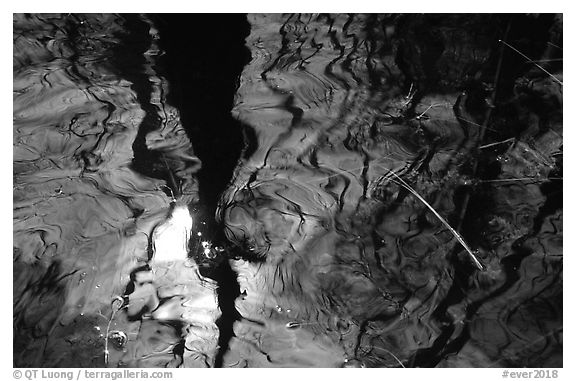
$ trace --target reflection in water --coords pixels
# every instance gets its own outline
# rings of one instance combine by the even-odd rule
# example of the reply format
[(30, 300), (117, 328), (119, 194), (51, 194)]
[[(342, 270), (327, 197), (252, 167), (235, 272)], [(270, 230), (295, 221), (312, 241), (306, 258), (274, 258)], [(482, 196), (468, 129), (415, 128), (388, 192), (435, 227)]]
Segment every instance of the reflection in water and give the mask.
[[(134, 16), (90, 15), (15, 15), (14, 100), (14, 222), (15, 326), (14, 355), (17, 366), (105, 366), (105, 346), (108, 350), (108, 366), (208, 366), (216, 349), (217, 331), (214, 321), (220, 315), (216, 303), (216, 284), (199, 276), (197, 265), (187, 260), (187, 249), (193, 221), (186, 206), (198, 200), (196, 179), (192, 175), (199, 166), (186, 133), (178, 121), (178, 111), (165, 102), (168, 83), (154, 71), (155, 57), (160, 53), (155, 44), (158, 36), (148, 19)], [(107, 335), (112, 337), (112, 344), (124, 335), (127, 341), (123, 346), (105, 345)], [(119, 308), (112, 303), (120, 295), (124, 305)], [(171, 206), (171, 197), (179, 200)]]
[[(231, 113), (244, 127), (245, 148), (215, 210), (227, 241), (206, 230), (199, 210), (212, 211), (219, 194), (208, 194), (230, 178), (230, 173), (198, 172), (202, 168), (228, 167), (239, 140), (225, 146), (230, 158), (224, 165), (208, 151), (217, 133), (198, 133), (200, 127), (226, 131), (230, 126), (207, 125), (211, 109), (194, 106), (196, 116), (185, 110), (187, 100), (203, 100), (202, 94), (173, 100), (175, 89), (196, 94), (201, 88), (182, 89), (171, 71), (161, 66), (174, 63), (174, 46), (161, 40), (175, 31), (167, 19), (132, 15), (14, 15), (14, 366), (85, 367), (357, 367), (562, 366), (562, 85), (496, 41), (503, 39), (562, 78), (562, 18), (554, 15), (248, 15), (251, 31), (245, 42), (252, 58), (241, 74)], [(460, 231), (485, 268), (480, 272), (455, 236), (422, 200)], [(183, 76), (218, 75), (219, 65), (208, 69), (200, 58), (188, 69), (183, 61), (177, 65)], [(211, 49), (215, 62), (221, 49)]]
[[(233, 263), (245, 296), (236, 302), (243, 319), (237, 323), (225, 366), (495, 366), (561, 366), (562, 301), (561, 207), (544, 209), (547, 198), (559, 198), (557, 186), (547, 196), (541, 188), (543, 180), (554, 175), (562, 145), (561, 88), (545, 75), (526, 69), (498, 82), (502, 107), (495, 110), (489, 126), (484, 122), (493, 90), (481, 87), (494, 82), (494, 69), (499, 58), (495, 42), (506, 34), (517, 41), (524, 17), (473, 16), (297, 15), (250, 15), (251, 33), (247, 40), (253, 58), (243, 71), (233, 114), (253, 130), (252, 152), (240, 161), (233, 182), (222, 198), (220, 212), (228, 239), (246, 248), (252, 255)], [(457, 226), (461, 225), (486, 269), (478, 272), (462, 247), (443, 223), (399, 180), (399, 176), (438, 212)], [(544, 38), (558, 38), (554, 16), (546, 16), (536, 22)], [(477, 147), (511, 138), (514, 143), (478, 151)], [(517, 77), (531, 81), (539, 90), (514, 84)], [(548, 228), (531, 226), (536, 219), (556, 224)], [(562, 54), (541, 48), (530, 55)], [(522, 135), (503, 124), (514, 121)], [(503, 58), (516, 64), (517, 58), (505, 53)], [(535, 180), (505, 183), (506, 178)], [(541, 240), (552, 233), (556, 243)], [(527, 102), (536, 102), (541, 109), (532, 108)], [(542, 242), (536, 252), (534, 242)]]

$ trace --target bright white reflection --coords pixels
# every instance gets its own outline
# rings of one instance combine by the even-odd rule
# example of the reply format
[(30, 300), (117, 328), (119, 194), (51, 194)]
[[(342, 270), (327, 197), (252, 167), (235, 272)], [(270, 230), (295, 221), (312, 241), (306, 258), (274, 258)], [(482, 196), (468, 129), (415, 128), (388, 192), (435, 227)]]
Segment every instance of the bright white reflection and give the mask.
[(158, 262), (186, 260), (188, 252), (188, 244), (193, 224), (193, 220), (186, 206), (176, 206), (170, 218), (156, 229), (153, 236), (155, 250), (154, 257), (154, 261)]
[(201, 244), (203, 248), (203, 254), (207, 257), (211, 257), (211, 253), (212, 245), (211, 243), (207, 241), (202, 241)]

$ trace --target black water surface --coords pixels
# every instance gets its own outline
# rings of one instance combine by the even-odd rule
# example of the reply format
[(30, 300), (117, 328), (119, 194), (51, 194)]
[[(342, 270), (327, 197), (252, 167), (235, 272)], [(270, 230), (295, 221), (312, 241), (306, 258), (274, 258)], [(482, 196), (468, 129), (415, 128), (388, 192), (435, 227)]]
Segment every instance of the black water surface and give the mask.
[[(221, 367), (314, 366), (423, 367), (562, 366), (562, 83), (498, 41), (502, 38), (562, 78), (562, 15), (337, 15), (245, 15), (232, 14), (64, 15), (15, 16), (14, 127), (14, 357), (16, 366), (209, 366)], [(462, 235), (486, 268), (479, 271), (445, 225), (425, 207), (424, 199)], [(110, 350), (110, 361), (104, 360), (107, 327), (126, 335), (127, 347)], [(209, 243), (218, 248), (205, 253), (202, 246)]]
[(202, 168), (197, 175), (199, 180), (199, 194), (202, 201), (201, 211), (208, 224), (212, 224), (218, 199), (230, 180), (244, 145), (241, 123), (230, 115), (240, 75), (244, 66), (250, 60), (250, 53), (244, 45), (244, 39), (248, 35), (250, 27), (245, 15), (239, 14), (160, 14), (152, 16), (161, 37), (159, 45), (166, 53), (158, 60), (163, 74), (168, 81), (170, 88), (167, 101), (179, 110), (182, 123), (191, 140), (196, 154), (202, 162)]
[[(159, 45), (166, 52), (159, 60), (159, 65), (170, 86), (167, 101), (180, 111), (181, 121), (193, 145), (195, 152), (202, 162), (202, 168), (198, 174), (200, 204), (197, 209), (198, 216), (203, 223), (202, 230), (204, 237), (221, 244), (223, 236), (221, 229), (214, 220), (217, 203), (230, 180), (244, 146), (241, 123), (230, 115), (240, 75), (244, 66), (250, 59), (250, 52), (245, 46), (244, 39), (248, 35), (250, 27), (245, 15), (239, 14), (161, 14), (152, 16), (161, 37)], [(222, 314), (216, 322), (219, 329), (218, 350), (214, 366), (221, 367), (223, 357), (233, 333), (232, 324), (241, 317), (233, 304), (240, 293), (236, 275), (225, 258), (219, 258), (200, 268), (201, 274), (218, 282), (218, 301)]]

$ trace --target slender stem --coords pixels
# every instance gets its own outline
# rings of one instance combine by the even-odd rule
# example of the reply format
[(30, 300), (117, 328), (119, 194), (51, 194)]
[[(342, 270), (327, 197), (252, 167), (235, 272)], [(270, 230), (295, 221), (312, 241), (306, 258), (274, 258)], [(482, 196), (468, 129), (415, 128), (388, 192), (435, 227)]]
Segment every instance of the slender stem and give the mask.
[(393, 171), (389, 169), (389, 171), (400, 183), (403, 187), (409, 191), (420, 200), (423, 204), (427, 206), (429, 210), (433, 212), (436, 217), (445, 225), (465, 249), (471, 258), (478, 269), (484, 270), (484, 267), (476, 257), (471, 249), (467, 244), (459, 233), (453, 228), (450, 225), (429, 203), (408, 184)]
[[(124, 303), (124, 299), (119, 296), (115, 296), (117, 297), (114, 297), (111, 303), (112, 311), (110, 319), (109, 319), (105, 334), (105, 347), (104, 351), (105, 357), (105, 363), (107, 366), (109, 358), (108, 343), (108, 337), (111, 325), (117, 311), (118, 311), (122, 308)], [(118, 309), (114, 307), (115, 302), (120, 302)]]
[[(504, 47), (501, 45), (499, 59), (498, 61), (494, 78), (494, 89), (491, 95), (490, 105), (495, 105), (497, 96), (498, 84), (502, 68), (504, 52)], [(461, 211), (459, 217), (459, 222), (457, 227), (457, 231), (461, 231), (469, 202), (471, 197), (470, 191), (468, 189), (465, 193), (462, 203)], [(479, 146), (484, 140), (486, 130), (491, 118), (493, 107), (489, 107), (486, 112), (484, 120), (475, 146)], [(475, 159), (473, 170), (474, 177), (478, 173), (479, 161)], [(510, 20), (504, 33), (504, 37), (506, 39), (511, 28), (511, 22)]]
[(110, 328), (116, 312), (117, 311), (113, 310), (106, 329), (105, 336), (105, 347), (104, 351), (105, 357), (105, 363), (107, 366), (109, 358), (108, 341), (108, 337)]
[(498, 145), (506, 143), (515, 141), (515, 138), (510, 138), (502, 141), (489, 144), (484, 145), (479, 147), (479, 149), (483, 149)]
[(534, 60), (528, 61), (529, 63), (544, 62), (556, 62), (563, 61), (563, 59), (561, 58), (559, 59), (548, 59)]
[(431, 108), (441, 106), (451, 106), (445, 103), (440, 103), (442, 104), (433, 104), (429, 105), (427, 109), (415, 118), (418, 119), (419, 119), (427, 113)]
[(563, 85), (563, 82), (561, 81), (556, 77), (545, 69), (540, 65), (524, 54), (509, 44), (502, 40), (498, 40), (507, 46), (520, 55), (525, 58), (551, 77), (552, 78), (561, 85)]
[(373, 348), (379, 349), (384, 351), (391, 355), (399, 364), (402, 368), (406, 368), (405, 367), (401, 361), (390, 351), (384, 348), (375, 346)]

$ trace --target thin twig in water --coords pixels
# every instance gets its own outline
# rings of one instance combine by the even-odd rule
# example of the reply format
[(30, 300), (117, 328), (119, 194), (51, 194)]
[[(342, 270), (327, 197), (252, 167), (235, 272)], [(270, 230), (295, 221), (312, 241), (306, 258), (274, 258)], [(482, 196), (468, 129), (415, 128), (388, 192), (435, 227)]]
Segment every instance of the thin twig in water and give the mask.
[(535, 62), (530, 58), (509, 44), (502, 40), (498, 41), (501, 42), (523, 57), (536, 66), (551, 77), (552, 78), (561, 85), (563, 85), (563, 82), (561, 81), (556, 77), (541, 66)]
[(419, 119), (427, 113), (431, 108), (441, 106), (450, 107), (451, 105), (447, 103), (442, 103), (438, 104), (433, 104), (429, 105), (427, 109), (419, 115), (414, 118)]
[(376, 346), (373, 346), (373, 348), (385, 351), (386, 352), (394, 358), (402, 368), (406, 368), (405, 367), (401, 361), (390, 351), (384, 348)]
[[(112, 301), (111, 303), (112, 311), (111, 316), (108, 322), (105, 335), (105, 347), (104, 351), (105, 357), (105, 363), (107, 366), (108, 362), (109, 355), (108, 344), (108, 338), (111, 325), (117, 311), (118, 311), (123, 307), (124, 303), (124, 299), (120, 296), (116, 296)], [(115, 302), (120, 302), (118, 308), (114, 308)]]
[[(472, 259), (477, 268), (483, 271), (484, 267), (476, 257), (471, 249), (464, 240), (458, 232), (453, 228), (450, 225), (429, 203), (408, 184), (393, 171), (390, 169), (387, 170), (401, 183), (396, 183), (402, 186), (410, 192), (422, 202), (450, 231), (465, 249)], [(387, 168), (381, 167), (385, 169)]]
[(498, 145), (506, 143), (515, 141), (515, 138), (510, 138), (502, 141), (489, 144), (484, 145), (479, 147), (479, 149), (483, 149)]
[(545, 62), (556, 62), (563, 61), (563, 59), (559, 58), (561, 59), (548, 59), (534, 60), (528, 61), (528, 63)]
[[(496, 102), (499, 82), (502, 69), (504, 53), (504, 45), (500, 45), (500, 52), (493, 83), (493, 90), (488, 103), (495, 106)], [(477, 147), (483, 143), (486, 132), (489, 128), (487, 127), (490, 122), (493, 111), (495, 107), (488, 107), (485, 114), (483, 122), (481, 126), (479, 134), (474, 145)], [(470, 190), (466, 189), (462, 202), (458, 221), (457, 231), (461, 231), (464, 222), (471, 196)], [(479, 160), (474, 160), (473, 171), (474, 178), (478, 172), (479, 164)], [(503, 36), (506, 40), (511, 27), (511, 21), (509, 21)]]
[[(474, 263), (479, 270), (484, 270), (483, 266), (476, 257), (473, 252), (458, 232), (453, 228), (449, 224), (430, 204), (411, 187), (402, 179), (391, 169), (385, 167), (377, 162), (383, 158), (377, 160), (372, 164), (386, 170), (397, 178), (400, 182), (393, 181), (397, 184), (404, 187), (414, 195), (430, 209), (437, 217), (451, 232), (455, 237), (462, 245), (471, 257)], [(341, 175), (341, 174), (337, 174), (331, 175), (321, 179), (322, 180), (336, 176)], [(361, 167), (356, 169), (356, 170), (364, 168), (365, 166)]]
[(410, 88), (408, 94), (405, 98), (406, 100), (404, 106), (405, 107), (411, 102), (417, 91), (415, 89), (412, 93), (414, 83), (411, 83)]

